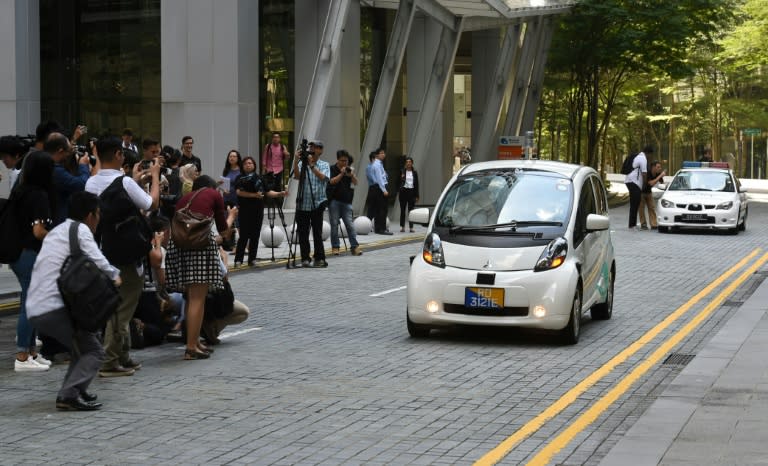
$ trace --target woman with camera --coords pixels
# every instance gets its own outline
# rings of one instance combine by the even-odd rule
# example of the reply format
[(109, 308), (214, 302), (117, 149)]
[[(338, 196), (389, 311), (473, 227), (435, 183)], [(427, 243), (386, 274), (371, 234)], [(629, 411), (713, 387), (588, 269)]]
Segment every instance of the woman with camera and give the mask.
[(234, 184), (240, 212), (239, 217), (239, 236), (235, 252), (235, 266), (242, 265), (246, 246), (248, 246), (248, 266), (254, 266), (257, 255), (258, 246), (264, 213), (264, 197), (275, 198), (287, 196), (287, 191), (279, 192), (268, 190), (264, 179), (256, 173), (256, 160), (250, 156), (243, 159), (243, 172), (237, 179)]
[[(220, 266), (219, 249), (212, 230), (205, 246), (200, 248), (182, 249), (175, 242), (176, 234), (172, 228), (171, 240), (167, 254), (166, 271), (166, 286), (171, 290), (182, 292), (186, 291), (186, 307), (187, 338), (184, 359), (188, 360), (207, 359), (213, 351), (200, 343), (200, 333), (203, 317), (205, 301), (209, 288), (216, 290), (224, 288), (222, 271)], [(225, 238), (229, 236), (238, 213), (237, 207), (226, 208), (221, 194), (218, 190), (216, 181), (204, 174), (193, 181), (192, 192), (182, 197), (177, 204), (177, 212), (186, 207), (194, 213), (211, 219), (220, 235)]]
[[(400, 220), (401, 232), (405, 232), (405, 221), (408, 214), (419, 200), (419, 187), (418, 174), (413, 165), (413, 159), (410, 157), (406, 157), (404, 167), (401, 171), (400, 187), (399, 192), (400, 214)], [(410, 232), (414, 233), (414, 224), (409, 222)]]

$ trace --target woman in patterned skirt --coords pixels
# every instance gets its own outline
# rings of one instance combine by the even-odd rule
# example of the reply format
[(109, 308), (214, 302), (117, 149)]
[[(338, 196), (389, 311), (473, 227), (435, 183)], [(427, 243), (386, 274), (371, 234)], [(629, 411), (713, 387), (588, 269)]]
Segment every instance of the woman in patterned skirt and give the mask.
[[(209, 289), (223, 289), (223, 273), (220, 263), (215, 237), (212, 230), (207, 247), (199, 249), (179, 249), (171, 238), (166, 263), (167, 284), (170, 289), (186, 293), (186, 320), (187, 326), (185, 360), (207, 359), (213, 351), (200, 343), (200, 331), (203, 319), (205, 300)], [(238, 211), (236, 207), (230, 208), (225, 207), (222, 195), (217, 189), (217, 182), (206, 174), (195, 179), (192, 187), (193, 191), (180, 199), (175, 206), (178, 211), (189, 203), (189, 209), (193, 212), (212, 217), (218, 231), (224, 238), (229, 236)]]

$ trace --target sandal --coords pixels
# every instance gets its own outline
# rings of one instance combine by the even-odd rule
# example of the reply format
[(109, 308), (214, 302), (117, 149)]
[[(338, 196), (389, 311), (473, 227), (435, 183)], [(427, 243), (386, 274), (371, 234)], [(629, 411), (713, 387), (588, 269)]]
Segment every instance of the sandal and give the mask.
[(210, 354), (205, 352), (201, 352), (196, 350), (192, 350), (186, 349), (185, 352), (184, 356), (184, 360), (191, 360), (208, 359), (210, 356)]
[(203, 352), (209, 354), (209, 355), (214, 353), (214, 349), (211, 347), (200, 344), (196, 347), (198, 351)]

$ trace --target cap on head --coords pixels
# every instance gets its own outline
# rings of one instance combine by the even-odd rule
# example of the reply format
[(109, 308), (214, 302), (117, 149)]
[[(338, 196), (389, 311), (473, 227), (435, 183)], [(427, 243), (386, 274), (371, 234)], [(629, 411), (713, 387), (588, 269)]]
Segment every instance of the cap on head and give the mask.
[(324, 144), (323, 141), (318, 140), (314, 140), (308, 144), (312, 145), (316, 147), (324, 148)]

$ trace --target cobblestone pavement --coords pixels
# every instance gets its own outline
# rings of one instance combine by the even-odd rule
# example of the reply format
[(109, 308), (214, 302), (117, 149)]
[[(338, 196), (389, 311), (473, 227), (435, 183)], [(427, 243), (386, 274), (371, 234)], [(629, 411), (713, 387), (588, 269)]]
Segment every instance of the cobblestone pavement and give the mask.
[[(43, 374), (15, 374), (12, 369), (14, 318), (0, 319), (0, 464), (466, 464), (478, 459), (757, 247), (766, 247), (768, 205), (752, 204), (747, 232), (734, 236), (705, 233), (661, 234), (626, 230), (626, 206), (612, 212), (618, 272), (613, 320), (599, 322), (584, 318), (582, 339), (577, 346), (560, 346), (551, 336), (531, 331), (467, 328), (434, 332), (427, 340), (411, 340), (405, 329), (405, 289), (409, 256), (420, 251), (418, 242), (367, 252), (361, 257), (331, 257), (329, 269), (302, 270), (270, 269), (235, 274), (232, 279), (236, 295), (252, 309), (251, 318), (240, 326), (227, 329), (227, 336), (209, 361), (182, 361), (182, 347), (173, 343), (133, 353), (145, 366), (133, 377), (97, 380), (93, 387), (106, 405), (100, 412), (63, 414), (54, 409), (54, 397), (66, 367), (60, 364)], [(553, 459), (558, 464), (596, 464), (680, 370), (679, 366), (659, 364)], [(659, 345), (655, 340), (587, 391), (571, 405), (511, 451), (501, 464), (517, 464), (525, 461)], [(758, 272), (674, 351), (693, 354), (765, 277)], [(660, 334), (658, 341), (674, 333), (704, 306), (702, 302)]]

